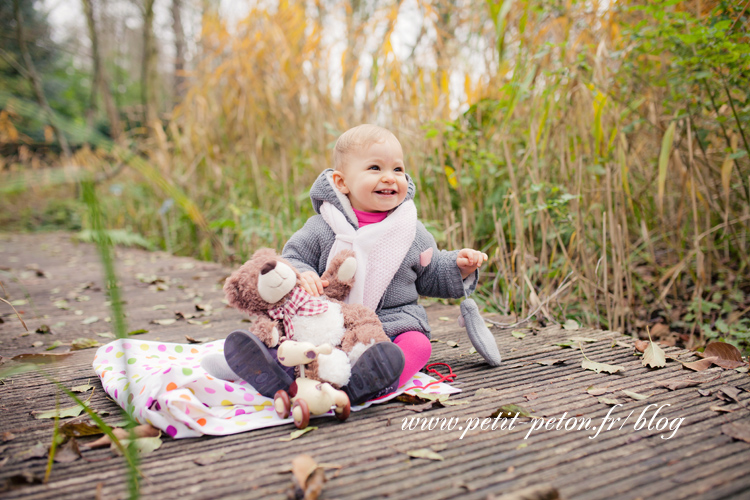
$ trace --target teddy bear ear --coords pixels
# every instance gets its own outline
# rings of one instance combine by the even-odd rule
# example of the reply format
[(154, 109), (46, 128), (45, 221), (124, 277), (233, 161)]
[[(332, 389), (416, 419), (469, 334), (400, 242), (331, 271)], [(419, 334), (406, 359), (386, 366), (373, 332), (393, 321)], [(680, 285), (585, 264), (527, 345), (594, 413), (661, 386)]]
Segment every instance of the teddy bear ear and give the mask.
[(251, 259), (255, 259), (261, 257), (267, 257), (274, 258), (277, 256), (276, 251), (270, 248), (260, 248), (252, 255)]

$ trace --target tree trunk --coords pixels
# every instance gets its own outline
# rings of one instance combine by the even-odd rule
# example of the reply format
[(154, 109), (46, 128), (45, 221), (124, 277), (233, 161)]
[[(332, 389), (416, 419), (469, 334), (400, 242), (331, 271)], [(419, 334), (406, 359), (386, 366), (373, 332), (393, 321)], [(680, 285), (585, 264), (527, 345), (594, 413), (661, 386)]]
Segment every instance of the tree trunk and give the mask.
[(110, 124), (110, 132), (112, 137), (115, 141), (119, 141), (122, 132), (118, 112), (113, 99), (109, 84), (109, 80), (102, 62), (96, 25), (93, 0), (82, 0), (92, 46), (92, 56), (94, 76), (89, 112), (94, 113), (97, 107), (96, 102), (97, 94), (97, 90), (101, 91), (106, 113)]
[(174, 96), (173, 100), (175, 105), (180, 103), (184, 94), (184, 88), (185, 80), (184, 76), (185, 60), (185, 37), (181, 18), (182, 0), (172, 0), (173, 29), (175, 40), (174, 84)]
[(25, 75), (31, 83), (39, 103), (46, 115), (49, 125), (53, 130), (57, 138), (66, 161), (73, 157), (66, 138), (55, 123), (53, 110), (51, 108), (44, 93), (41, 79), (36, 70), (30, 54), (26, 46), (24, 28), (23, 17), (20, 8), (19, 0), (14, 0), (13, 5), (14, 15), (17, 26), (16, 34), (20, 52), (24, 61), (25, 71)]
[(141, 78), (141, 98), (143, 109), (144, 126), (148, 130), (156, 119), (156, 114), (154, 94), (154, 67), (156, 51), (153, 32), (154, 4), (155, 0), (144, 0), (143, 25), (143, 52)]

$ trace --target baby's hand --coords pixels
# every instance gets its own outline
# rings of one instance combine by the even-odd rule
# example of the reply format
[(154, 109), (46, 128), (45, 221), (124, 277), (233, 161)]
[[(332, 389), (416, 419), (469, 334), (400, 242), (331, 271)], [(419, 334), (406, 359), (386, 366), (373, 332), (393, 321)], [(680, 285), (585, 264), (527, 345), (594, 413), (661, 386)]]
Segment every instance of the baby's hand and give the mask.
[(298, 284), (309, 294), (316, 297), (323, 293), (323, 288), (328, 286), (329, 284), (328, 280), (322, 280), (314, 271), (307, 271), (302, 273)]
[(466, 248), (459, 251), (456, 262), (461, 272), (462, 278), (465, 279), (481, 266), (482, 263), (488, 260), (487, 254), (471, 249), (466, 249)]

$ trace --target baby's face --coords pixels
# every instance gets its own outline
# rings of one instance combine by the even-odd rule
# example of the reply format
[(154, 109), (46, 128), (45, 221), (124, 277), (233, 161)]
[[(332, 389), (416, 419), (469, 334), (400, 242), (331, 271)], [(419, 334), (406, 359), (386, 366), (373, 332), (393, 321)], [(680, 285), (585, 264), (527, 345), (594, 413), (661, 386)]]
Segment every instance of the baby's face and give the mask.
[(388, 139), (347, 155), (344, 166), (341, 171), (334, 171), (334, 182), (339, 190), (348, 196), (353, 208), (361, 211), (372, 212), (385, 212), (395, 208), (406, 198), (408, 183), (406, 176), (401, 145), (396, 139)]

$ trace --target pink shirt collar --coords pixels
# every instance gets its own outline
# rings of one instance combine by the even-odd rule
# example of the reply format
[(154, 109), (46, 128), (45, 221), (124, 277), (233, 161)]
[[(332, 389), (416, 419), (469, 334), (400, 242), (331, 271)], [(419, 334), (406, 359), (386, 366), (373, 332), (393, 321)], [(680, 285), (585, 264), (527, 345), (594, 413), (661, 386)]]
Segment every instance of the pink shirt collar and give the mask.
[(383, 221), (387, 217), (388, 213), (386, 212), (367, 212), (358, 210), (352, 208), (357, 218), (358, 222), (360, 228), (373, 223), (377, 223)]

